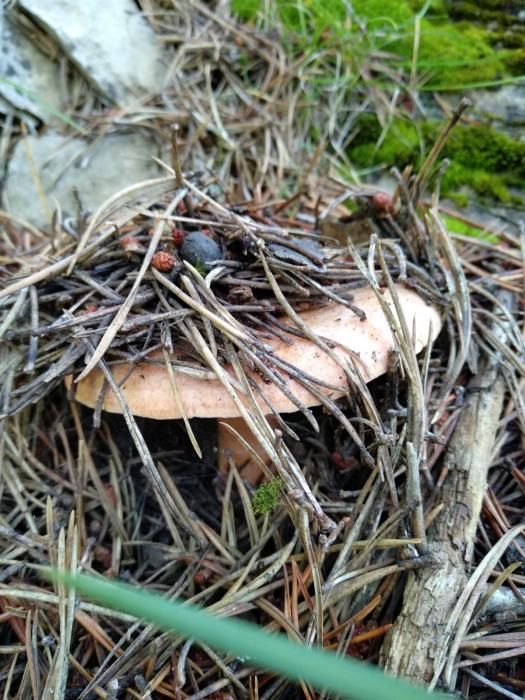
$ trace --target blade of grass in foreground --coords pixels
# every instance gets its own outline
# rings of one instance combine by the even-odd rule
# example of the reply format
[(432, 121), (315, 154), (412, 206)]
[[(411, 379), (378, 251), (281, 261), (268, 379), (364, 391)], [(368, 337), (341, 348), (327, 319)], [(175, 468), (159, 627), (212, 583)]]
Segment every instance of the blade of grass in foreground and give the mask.
[(325, 689), (342, 697), (357, 700), (428, 700), (429, 694), (425, 690), (384, 674), (380, 670), (365, 663), (339, 657), (330, 652), (302, 646), (279, 634), (271, 634), (248, 622), (214, 617), (197, 607), (179, 602), (169, 601), (159, 596), (131, 586), (82, 575), (73, 576), (55, 572), (54, 577), (101, 604), (155, 624), (163, 630), (178, 632), (184, 636), (207, 644), (220, 651), (233, 654), (242, 658), (249, 664), (274, 671), (295, 681), (302, 680), (319, 689)]

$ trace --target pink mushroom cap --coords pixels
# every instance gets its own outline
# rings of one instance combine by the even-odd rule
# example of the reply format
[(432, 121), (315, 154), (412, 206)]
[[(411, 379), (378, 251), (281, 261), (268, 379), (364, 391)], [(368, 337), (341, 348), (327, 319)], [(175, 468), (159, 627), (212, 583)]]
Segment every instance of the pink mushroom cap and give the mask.
[[(352, 302), (366, 313), (366, 320), (360, 320), (352, 310), (340, 304), (330, 303), (320, 308), (300, 312), (301, 319), (316, 334), (327, 342), (342, 362), (351, 368), (357, 367), (366, 383), (387, 372), (390, 351), (396, 347), (392, 329), (373, 290), (368, 287), (355, 290)], [(121, 389), (130, 410), (134, 415), (163, 420), (183, 418), (176, 404), (163, 358), (157, 352), (130, 370), (130, 364), (112, 364), (112, 372)], [(341, 398), (350, 391), (344, 369), (314, 342), (295, 335), (284, 333), (290, 343), (277, 337), (260, 339), (280, 359), (331, 387), (316, 387), (324, 394), (333, 399)], [(179, 361), (173, 368), (185, 415), (189, 418), (197, 417), (230, 418), (239, 417), (239, 412), (220, 381), (215, 378), (206, 379), (181, 370)], [(408, 328), (413, 335), (414, 348), (418, 353), (429, 341), (435, 339), (441, 328), (441, 320), (437, 310), (413, 291), (397, 284), (396, 291)], [(278, 413), (296, 412), (298, 407), (273, 383), (267, 383), (259, 373), (247, 370), (247, 375), (259, 389), (255, 394), (264, 413), (270, 413), (269, 405)], [(76, 400), (94, 408), (103, 386), (103, 374), (99, 369), (95, 369), (77, 385)], [(288, 390), (307, 406), (319, 405), (320, 401), (304, 386), (281, 370), (270, 366), (286, 384)], [(111, 389), (107, 389), (102, 409), (110, 412), (121, 413), (119, 402)], [(396, 316), (390, 293), (386, 291), (383, 296)], [(246, 406), (250, 406), (249, 398), (238, 392)], [(225, 366), (226, 370), (236, 384), (233, 369)], [(66, 381), (69, 387), (73, 378), (68, 377)]]

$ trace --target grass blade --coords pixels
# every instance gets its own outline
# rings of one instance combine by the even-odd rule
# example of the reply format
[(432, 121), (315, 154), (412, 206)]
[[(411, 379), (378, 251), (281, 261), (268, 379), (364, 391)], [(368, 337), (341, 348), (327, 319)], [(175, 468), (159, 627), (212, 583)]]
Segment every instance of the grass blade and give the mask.
[(430, 696), (425, 690), (408, 684), (398, 679), (384, 675), (379, 669), (332, 654), (322, 650), (306, 647), (288, 640), (283, 636), (268, 633), (252, 624), (238, 620), (217, 618), (193, 606), (180, 602), (168, 601), (159, 596), (122, 584), (83, 575), (71, 575), (55, 572), (54, 577), (100, 603), (149, 621), (168, 631), (176, 631), (184, 636), (209, 645), (220, 651), (237, 655), (257, 666), (271, 669), (295, 681), (301, 680), (319, 688), (324, 688), (345, 698), (357, 700), (423, 700)]

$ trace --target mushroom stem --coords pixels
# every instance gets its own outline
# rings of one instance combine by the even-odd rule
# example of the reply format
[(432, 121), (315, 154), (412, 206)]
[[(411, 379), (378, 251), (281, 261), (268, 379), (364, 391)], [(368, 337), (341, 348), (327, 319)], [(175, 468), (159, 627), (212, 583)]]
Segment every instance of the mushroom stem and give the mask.
[[(217, 437), (218, 447), (218, 467), (221, 474), (226, 475), (230, 467), (230, 459), (239, 470), (242, 478), (254, 484), (258, 483), (263, 475), (263, 469), (254, 457), (253, 452), (270, 468), (271, 462), (264, 450), (242, 417), (219, 419), (218, 424)], [(266, 418), (272, 427), (278, 423), (273, 416), (267, 416)], [(247, 444), (244, 445), (241, 439)]]

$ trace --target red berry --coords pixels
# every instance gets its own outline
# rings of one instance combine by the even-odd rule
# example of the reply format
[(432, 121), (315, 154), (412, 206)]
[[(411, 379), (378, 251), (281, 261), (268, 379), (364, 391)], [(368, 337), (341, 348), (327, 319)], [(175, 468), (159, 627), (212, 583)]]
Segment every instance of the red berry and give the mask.
[(98, 310), (98, 306), (93, 303), (89, 303), (91, 304), (86, 304), (86, 306), (82, 309), (79, 312), (80, 315), (89, 314), (96, 312)]
[(157, 251), (153, 256), (151, 263), (156, 269), (162, 272), (171, 272), (177, 263), (177, 258), (171, 254), (165, 251)]
[(186, 233), (181, 229), (176, 229), (178, 228), (174, 229), (171, 235), (173, 243), (176, 247), (180, 247), (182, 244), (184, 240)]
[(343, 455), (337, 451), (333, 451), (330, 455), (330, 458), (332, 462), (340, 471), (344, 472), (353, 469), (355, 469), (360, 465), (355, 457), (351, 456), (348, 458), (343, 457)]
[(371, 198), (372, 204), (377, 211), (388, 213), (392, 213), (393, 209), (393, 204), (391, 196), (385, 192), (380, 191), (374, 193)]

